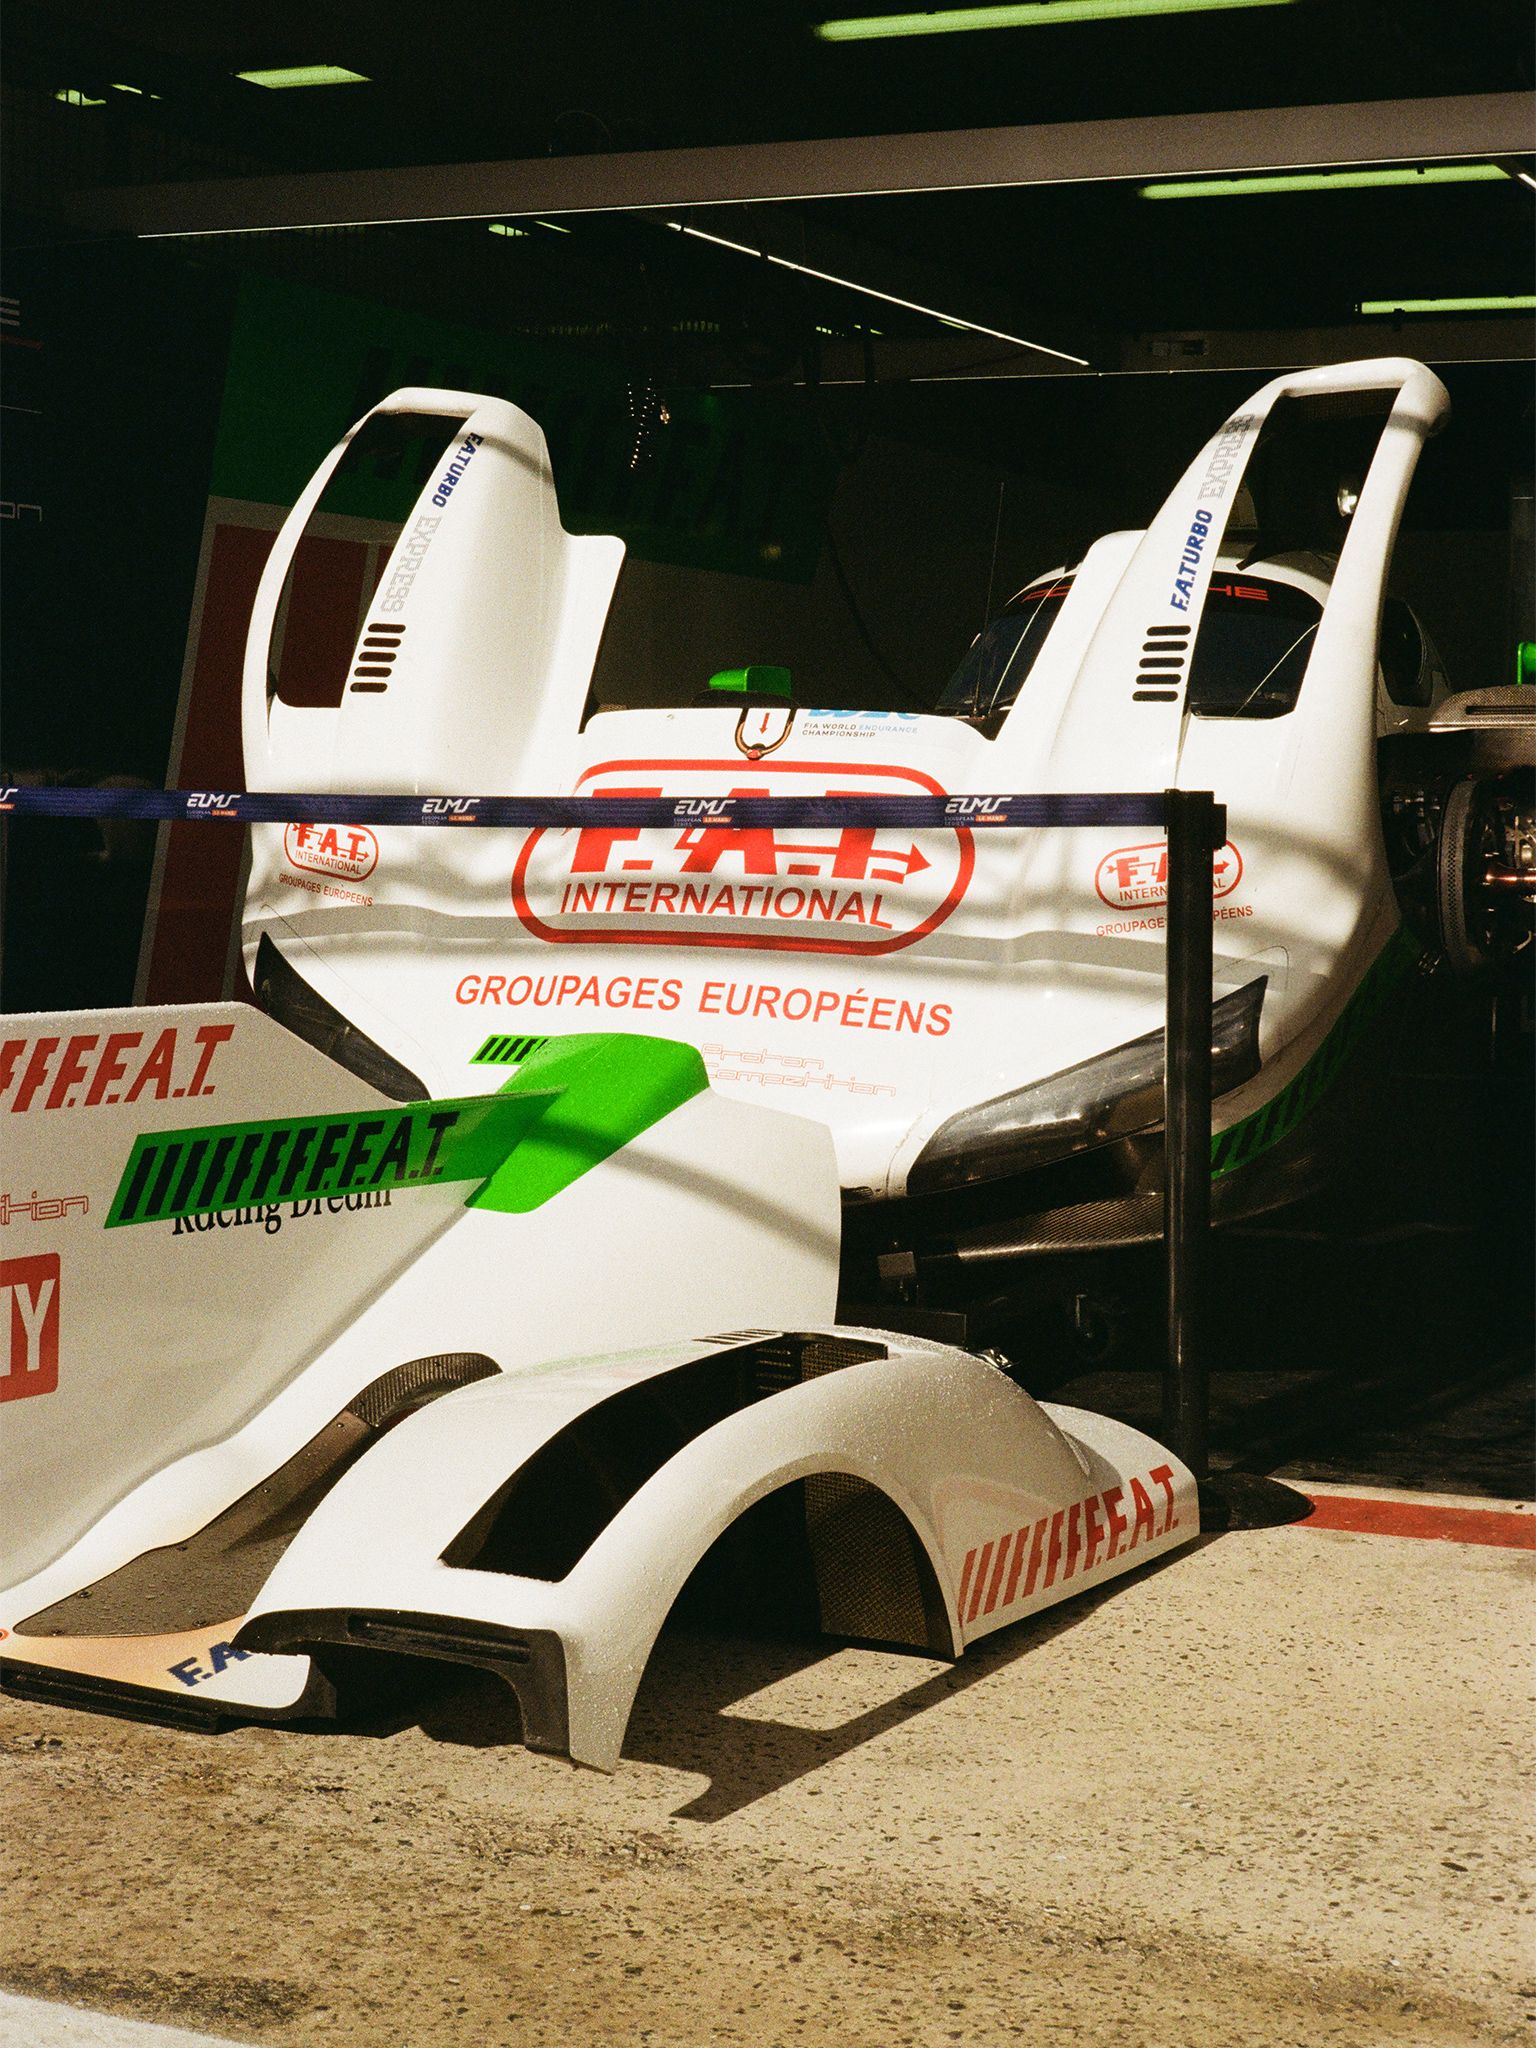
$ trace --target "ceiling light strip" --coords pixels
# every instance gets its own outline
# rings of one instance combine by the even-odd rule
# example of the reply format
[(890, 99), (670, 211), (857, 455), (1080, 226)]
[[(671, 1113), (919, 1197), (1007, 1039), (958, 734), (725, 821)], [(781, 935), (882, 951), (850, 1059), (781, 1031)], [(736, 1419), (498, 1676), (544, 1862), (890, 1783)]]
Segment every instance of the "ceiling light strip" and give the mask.
[(1489, 311), (1506, 312), (1536, 312), (1536, 294), (1515, 295), (1452, 296), (1428, 298), (1408, 298), (1362, 301), (1357, 306), (1357, 312), (1367, 316), (1415, 313), (1460, 313)]
[(670, 221), (665, 224), (679, 233), (785, 269), (939, 321), (944, 324), (1055, 358), (1081, 368), (1089, 368), (1088, 360), (969, 320), (960, 319), (928, 306), (880, 290), (705, 231), (677, 221)]
[(366, 76), (338, 66), (317, 64), (305, 66), (260, 70), (239, 71), (236, 75), (239, 79), (267, 89), (311, 88), (356, 83), (371, 82)]
[(813, 25), (813, 36), (826, 42), (850, 42), (1105, 21), (1121, 21), (1183, 13), (1201, 13), (1294, 4), (1294, 0), (1024, 0), (1024, 4), (1005, 4), (833, 19)]
[(1150, 183), (1137, 188), (1142, 199), (1159, 200), (1239, 197), (1338, 189), (1365, 189), (1420, 186), (1475, 182), (1508, 182), (1508, 173), (1494, 163), (1474, 163), (1457, 165), (1398, 166), (1393, 168), (1303, 172), (1213, 179), (1193, 179)]

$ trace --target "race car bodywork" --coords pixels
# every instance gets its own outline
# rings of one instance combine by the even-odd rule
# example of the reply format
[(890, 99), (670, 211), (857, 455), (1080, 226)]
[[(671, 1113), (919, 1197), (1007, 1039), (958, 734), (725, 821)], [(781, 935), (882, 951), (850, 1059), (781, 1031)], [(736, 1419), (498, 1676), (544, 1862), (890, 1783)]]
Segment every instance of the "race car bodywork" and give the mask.
[(296, 1711), (308, 1676), (303, 1659), (279, 1676), (228, 1653), (243, 1610), (313, 1493), (380, 1430), (450, 1387), (559, 1356), (777, 1316), (825, 1320), (834, 1309), (837, 1263), (835, 1184), (824, 1136), (809, 1124), (731, 1105), (712, 1093), (690, 1047), (632, 1037), (573, 1038), (545, 1048), (493, 1095), (399, 1106), (252, 1008), (225, 1005), (8, 1018), (0, 1060), (8, 1184), (31, 1195), (6, 1196), (0, 1368), (2, 1631), (8, 1683), (22, 1661), (185, 1698)]
[(826, 1129), (711, 1091), (695, 1049), (670, 1040), (604, 1033), (527, 1046), (495, 1093), (398, 1104), (249, 1007), (211, 1006), (8, 1019), (0, 1060), (9, 1168), (33, 1194), (6, 1198), (0, 1408), (0, 1686), (25, 1697), (199, 1723), (328, 1715), (345, 1669), (387, 1655), (485, 1666), (512, 1684), (529, 1743), (612, 1769), (651, 1641), (699, 1569), (712, 1570), (727, 1614), (750, 1626), (754, 1583), (804, 1581), (808, 1627), (955, 1656), (980, 1636), (1189, 1542), (1199, 1530), (1195, 1483), (1179, 1460), (1136, 1431), (1092, 1415), (1037, 1406), (994, 1362), (892, 1333), (835, 1326), (840, 1198)]
[[(957, 1657), (970, 1642), (1189, 1541), (1199, 1525), (1195, 1485), (1181, 1463), (1139, 1433), (1101, 1417), (1039, 1407), (994, 1366), (951, 1348), (874, 1330), (759, 1331), (489, 1380), (443, 1399), (360, 1461), (318, 1509), (258, 1595), (235, 1646), (280, 1651), (362, 1646), (486, 1667), (517, 1693), (527, 1742), (609, 1770), (615, 1767), (634, 1695), (659, 1628), (714, 1544), (744, 1522), (769, 1569), (788, 1577), (806, 1551), (816, 1598), (812, 1626), (827, 1634)], [(722, 1562), (725, 1613), (740, 1617), (754, 1566), (741, 1543)], [(579, 1482), (595, 1466), (604, 1478), (600, 1492)]]
[[(1421, 951), (1404, 935), (1381, 828), (1376, 749), (1383, 735), (1427, 728), (1446, 683), (1422, 641), (1410, 676), (1381, 659), (1384, 582), (1416, 457), (1446, 412), (1444, 387), (1423, 365), (1392, 359), (1287, 374), (1260, 390), (1201, 450), (1145, 533), (1115, 533), (1025, 590), (982, 637), (931, 714), (817, 707), (735, 685), (684, 708), (626, 709), (594, 703), (588, 684), (619, 546), (562, 534), (542, 435), (512, 404), (469, 394), (397, 392), (333, 452), (273, 546), (247, 646), (243, 733), (251, 788), (430, 791), (472, 812), (471, 792), (677, 795), (696, 808), (675, 830), (418, 831), (256, 826), (244, 916), (245, 959), (259, 998), (301, 1032), (313, 1016), (389, 1091), (463, 1093), (486, 1084), (481, 1047), (587, 1023), (661, 1029), (697, 1044), (721, 1093), (796, 1108), (831, 1129), (845, 1194), (932, 1216), (976, 1188), (1015, 1191), (990, 1211), (994, 1252), (1148, 1240), (1159, 1232), (1165, 851), (1157, 836), (1102, 829), (987, 830), (989, 792), (1211, 789), (1227, 807), (1230, 836), (1215, 861), (1215, 1213), (1238, 1214), (1281, 1198), (1334, 1075)], [(421, 426), (428, 412), (454, 424), (407, 515), (349, 656), (297, 705), (272, 684), (273, 638), (304, 526), (333, 471), (382, 426)], [(1337, 559), (1242, 530), (1246, 473), (1265, 439), (1330, 409), (1374, 413), (1380, 428)], [(713, 796), (845, 792), (948, 792), (964, 816), (952, 832), (720, 830), (708, 818)]]

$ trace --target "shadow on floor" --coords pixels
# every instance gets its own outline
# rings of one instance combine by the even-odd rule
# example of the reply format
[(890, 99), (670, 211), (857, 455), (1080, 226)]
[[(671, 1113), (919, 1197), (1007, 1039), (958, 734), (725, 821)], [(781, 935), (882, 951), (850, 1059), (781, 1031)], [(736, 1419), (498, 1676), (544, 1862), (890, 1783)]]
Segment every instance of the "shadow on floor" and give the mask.
[[(709, 1778), (709, 1786), (676, 1808), (676, 1818), (716, 1822), (803, 1778), (991, 1677), (1074, 1626), (1130, 1583), (1116, 1581), (987, 1639), (956, 1664), (917, 1654), (909, 1657), (914, 1681), (905, 1689), (829, 1728), (811, 1728), (729, 1712), (751, 1696), (835, 1657), (846, 1646), (823, 1639), (729, 1636), (671, 1624), (662, 1631), (645, 1670), (625, 1741), (623, 1758)], [(441, 1689), (400, 1711), (383, 1713), (358, 1732), (385, 1737), (413, 1724), (444, 1744), (487, 1748), (520, 1742), (518, 1711), (509, 1689), (487, 1673), (445, 1674)], [(1180, 1550), (1134, 1575), (1141, 1582), (1190, 1553)]]

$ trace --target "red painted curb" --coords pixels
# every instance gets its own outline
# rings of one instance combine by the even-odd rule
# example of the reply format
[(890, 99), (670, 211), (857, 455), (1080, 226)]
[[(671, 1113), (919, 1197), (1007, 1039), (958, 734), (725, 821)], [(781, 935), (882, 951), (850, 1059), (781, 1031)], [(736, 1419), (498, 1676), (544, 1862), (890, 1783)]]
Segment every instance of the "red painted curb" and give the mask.
[(1324, 1529), (1530, 1550), (1536, 1550), (1536, 1515), (1488, 1509), (1454, 1507), (1425, 1503), (1326, 1494), (1305, 1496), (1313, 1503), (1313, 1515), (1288, 1526), (1300, 1529)]

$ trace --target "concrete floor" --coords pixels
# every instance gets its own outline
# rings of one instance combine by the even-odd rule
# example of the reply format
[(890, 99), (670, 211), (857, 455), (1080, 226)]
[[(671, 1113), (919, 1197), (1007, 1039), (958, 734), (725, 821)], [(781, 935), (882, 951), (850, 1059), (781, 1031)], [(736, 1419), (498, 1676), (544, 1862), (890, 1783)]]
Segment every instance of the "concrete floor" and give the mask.
[[(0, 2048), (164, 2048), (130, 2021), (291, 2048), (629, 2048), (949, 2048), (1464, 2048), (1529, 2040), (1536, 2009), (1531, 1553), (1486, 1545), (1328, 1531), (1302, 1524), (1215, 1536), (1157, 1569), (994, 1638), (957, 1666), (861, 1650), (664, 1635), (643, 1688), (619, 1773), (608, 1779), (517, 1748), (515, 1714), (491, 1682), (467, 1675), (384, 1723), (324, 1735), (249, 1728), (215, 1739), (0, 1700), (1, 1984)], [(1532, 1496), (1529, 1078), (1447, 1076), (1428, 1043), (1398, 1141), (1361, 1160), (1362, 1184), (1272, 1233), (1224, 1239), (1214, 1253), (1213, 1463), (1220, 1469), (1496, 1501)], [(1057, 1397), (1157, 1428), (1155, 1291), (1149, 1316), (1114, 1369), (1050, 1375)]]
[(473, 1677), (394, 1722), (344, 1734), (248, 1729), (213, 1738), (0, 1701), (0, 1828), (8, 1845), (0, 1981), (31, 1997), (291, 2048), (581, 2048), (587, 2043), (941, 2048), (947, 2043), (1098, 2047), (1447, 2048), (1525, 2040), (1536, 2009), (1530, 1761), (1536, 1750), (1529, 1653), (1531, 1556), (1503, 1548), (1311, 1530), (1304, 1524), (1214, 1537), (1156, 1570), (993, 1639), (958, 1667), (877, 1652), (665, 1636), (648, 1674), (619, 1773), (610, 1779), (508, 1745), (516, 1721), (493, 1686)]

